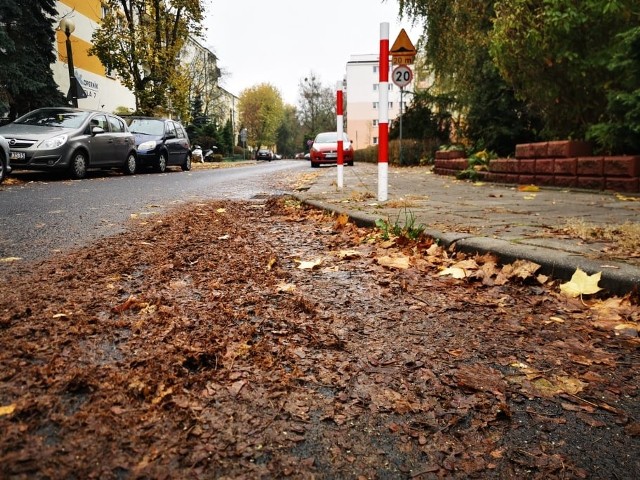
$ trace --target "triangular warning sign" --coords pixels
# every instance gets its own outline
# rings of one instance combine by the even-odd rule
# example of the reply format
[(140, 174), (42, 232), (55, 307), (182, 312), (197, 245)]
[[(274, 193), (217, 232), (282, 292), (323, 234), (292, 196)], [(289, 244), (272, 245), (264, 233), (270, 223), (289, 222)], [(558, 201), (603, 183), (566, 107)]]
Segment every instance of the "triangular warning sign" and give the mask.
[(412, 43), (404, 29), (402, 29), (399, 34), (392, 46), (389, 52), (392, 55), (401, 55), (414, 56), (417, 52), (415, 47)]

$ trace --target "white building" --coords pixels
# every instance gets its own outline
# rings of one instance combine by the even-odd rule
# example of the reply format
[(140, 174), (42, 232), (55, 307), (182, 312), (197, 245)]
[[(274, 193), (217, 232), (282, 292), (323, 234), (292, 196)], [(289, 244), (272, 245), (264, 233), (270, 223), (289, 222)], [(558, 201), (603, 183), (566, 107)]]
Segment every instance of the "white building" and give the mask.
[[(353, 143), (355, 149), (361, 149), (378, 144), (379, 138), (378, 130), (379, 106), (379, 54), (367, 54), (365, 55), (352, 55), (346, 66), (346, 130), (349, 138)], [(390, 60), (389, 73), (388, 116), (390, 123), (399, 116), (401, 91), (392, 81), (391, 74), (393, 69)], [(410, 103), (410, 95), (403, 95), (403, 112)], [(413, 92), (413, 80), (405, 89)]]
[[(75, 75), (88, 97), (78, 99), (78, 107), (111, 112), (120, 111), (134, 111), (136, 106), (134, 93), (123, 85), (115, 75), (108, 73), (98, 57), (87, 54), (92, 46), (92, 35), (101, 23), (104, 13), (101, 0), (58, 0), (56, 4), (57, 12), (56, 22), (63, 18), (72, 20), (75, 27), (70, 37)], [(237, 97), (218, 86), (219, 70), (217, 66), (217, 57), (193, 38), (188, 38), (182, 56), (182, 62), (197, 72), (192, 77), (194, 85), (198, 85), (199, 92), (206, 103), (205, 114), (210, 117), (215, 117), (221, 126), (230, 118), (236, 135)], [(54, 79), (63, 93), (68, 93), (70, 84), (65, 33), (57, 30), (55, 47), (58, 59), (52, 66)]]
[[(132, 92), (127, 88), (116, 78), (107, 74), (105, 68), (97, 57), (89, 56), (88, 52), (92, 45), (92, 34), (99, 26), (103, 13), (102, 0), (58, 0), (56, 4), (58, 15), (57, 19), (67, 18), (73, 21), (75, 28), (70, 37), (75, 75), (87, 95), (87, 98), (78, 99), (78, 107), (113, 112), (120, 107), (135, 111), (135, 98)], [(57, 60), (52, 66), (54, 79), (64, 94), (69, 91), (69, 77), (66, 46), (66, 36), (64, 32), (57, 30), (56, 35), (56, 42)]]

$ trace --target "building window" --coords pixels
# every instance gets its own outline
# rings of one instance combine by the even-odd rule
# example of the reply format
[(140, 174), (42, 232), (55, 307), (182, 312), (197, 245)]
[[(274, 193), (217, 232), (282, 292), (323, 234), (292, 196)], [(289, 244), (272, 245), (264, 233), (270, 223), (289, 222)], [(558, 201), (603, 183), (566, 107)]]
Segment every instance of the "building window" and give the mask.
[(378, 108), (378, 102), (373, 102), (373, 108), (376, 109)]
[(373, 120), (372, 121), (373, 126), (378, 126), (378, 119), (375, 119)]
[(373, 90), (376, 91), (378, 90), (378, 85), (379, 84), (375, 83), (373, 85)]
[(393, 102), (389, 102), (388, 108), (391, 109), (393, 108)]
[(378, 137), (373, 137), (373, 144), (376, 145), (378, 144)]
[(388, 90), (393, 90), (393, 83), (389, 83), (388, 86)]
[(373, 68), (373, 73), (377, 73), (378, 71), (378, 65), (374, 65)]

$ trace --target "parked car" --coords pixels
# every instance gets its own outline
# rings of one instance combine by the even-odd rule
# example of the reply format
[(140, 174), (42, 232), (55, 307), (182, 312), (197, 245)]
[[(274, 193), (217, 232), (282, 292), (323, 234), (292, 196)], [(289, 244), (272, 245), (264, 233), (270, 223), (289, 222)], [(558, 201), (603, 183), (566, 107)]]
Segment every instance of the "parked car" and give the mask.
[(273, 154), (271, 150), (267, 149), (259, 149), (256, 153), (256, 157), (255, 155), (256, 160), (265, 160), (269, 161), (273, 160)]
[(0, 128), (0, 134), (8, 140), (10, 151), (10, 159), (13, 169), (53, 171), (68, 171), (73, 178), (79, 179), (85, 177), (88, 169), (121, 169), (127, 174), (135, 174), (137, 166), (136, 153), (134, 136), (128, 131), (125, 121), (118, 116), (104, 112), (64, 107), (49, 107), (35, 110)]
[[(310, 152), (311, 167), (318, 167), (322, 164), (337, 164), (338, 142), (338, 134), (335, 132), (324, 132), (317, 134), (311, 147)], [(354, 154), (353, 147), (346, 133), (343, 133), (343, 162), (353, 167), (354, 159)]]
[(273, 158), (275, 160), (280, 160), (282, 159), (282, 155), (280, 154), (274, 153)]
[(185, 171), (190, 170), (192, 158), (190, 142), (186, 131), (180, 123), (166, 118), (146, 117), (127, 117), (128, 129), (134, 134), (137, 150), (137, 156), (140, 166), (145, 167), (151, 166), (157, 171), (161, 173), (165, 171), (167, 166), (179, 166)]
[(10, 150), (8, 141), (4, 137), (0, 136), (0, 183), (2, 183), (8, 174), (11, 173), (10, 156)]

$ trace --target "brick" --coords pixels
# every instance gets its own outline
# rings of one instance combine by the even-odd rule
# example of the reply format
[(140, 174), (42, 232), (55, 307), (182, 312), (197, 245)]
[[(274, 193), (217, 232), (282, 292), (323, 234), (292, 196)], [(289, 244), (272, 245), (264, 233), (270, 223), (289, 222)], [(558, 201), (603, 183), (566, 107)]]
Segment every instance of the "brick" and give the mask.
[(542, 159), (540, 158), (535, 160), (535, 171), (536, 175), (553, 175), (554, 169), (554, 159), (550, 158), (546, 158)]
[(537, 143), (533, 143), (532, 145), (534, 158), (543, 158), (548, 157), (548, 142), (539, 142)]
[(518, 172), (521, 174), (534, 174), (535, 172), (535, 164), (536, 160), (534, 159), (522, 159), (518, 160), (518, 162), (519, 167)]
[(605, 177), (605, 188), (612, 191), (626, 193), (640, 193), (640, 177), (627, 178), (611, 177)]
[(535, 184), (535, 175), (531, 174), (527, 175), (520, 174), (518, 178), (518, 183), (522, 185), (531, 185)]
[(559, 175), (568, 175), (573, 176), (577, 175), (577, 158), (555, 158), (554, 165), (554, 174)]
[(486, 178), (487, 182), (488, 181), (499, 183), (516, 184), (518, 183), (518, 175), (513, 174), (503, 173), (488, 172)]
[(595, 177), (582, 177), (578, 176), (577, 179), (577, 187), (580, 188), (594, 190), (604, 190), (605, 186), (605, 180), (603, 176)]
[(548, 148), (547, 153), (549, 157), (563, 158), (589, 156), (593, 155), (593, 147), (591, 143), (585, 141), (571, 140), (565, 140), (563, 141), (554, 141), (548, 142)]
[(490, 161), (489, 168), (490, 171), (498, 173), (518, 173), (518, 160), (514, 159), (494, 159)]
[(515, 151), (515, 157), (518, 159), (523, 159), (534, 158), (534, 152), (532, 144), (517, 144)]
[(554, 186), (562, 188), (575, 188), (578, 184), (578, 180), (576, 176), (572, 176), (554, 175)]
[(577, 160), (577, 172), (576, 172), (578, 176), (589, 176), (593, 177), (598, 176), (603, 176), (603, 171), (604, 159), (601, 157), (578, 157)]
[(456, 170), (447, 169), (436, 167), (435, 167), (433, 171), (435, 172), (433, 173), (440, 175), (454, 176), (459, 172)]
[(605, 157), (603, 169), (605, 176), (615, 176), (634, 177), (640, 175), (640, 156), (618, 156), (614, 157)]
[(554, 184), (554, 175), (550, 174), (546, 175), (535, 174), (535, 184), (539, 186), (553, 186)]
[(439, 168), (457, 170), (465, 170), (468, 166), (468, 160), (465, 158), (461, 158), (457, 159), (436, 159), (434, 163), (435, 167)]

